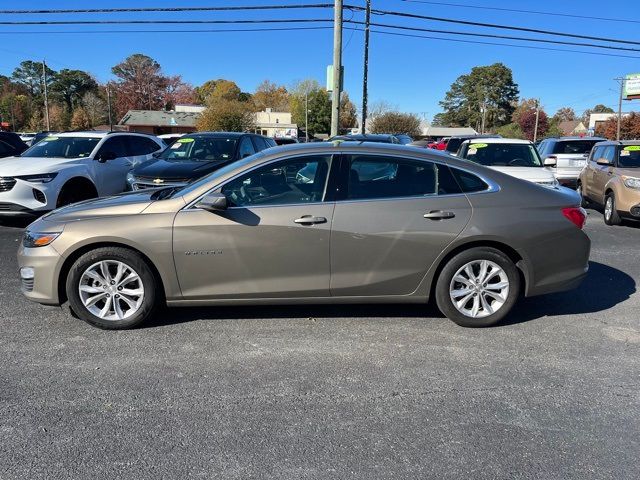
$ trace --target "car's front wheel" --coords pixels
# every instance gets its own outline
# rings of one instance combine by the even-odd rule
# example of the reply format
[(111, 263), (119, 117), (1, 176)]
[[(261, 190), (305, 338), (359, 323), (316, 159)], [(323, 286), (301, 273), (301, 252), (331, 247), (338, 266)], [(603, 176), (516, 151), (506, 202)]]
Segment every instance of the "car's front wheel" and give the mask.
[(616, 208), (615, 194), (610, 193), (605, 197), (604, 212), (604, 220), (605, 224), (612, 226), (622, 225), (622, 220)]
[(138, 253), (124, 248), (114, 247), (102, 247), (88, 252), (77, 259), (72, 266), (67, 277), (66, 291), (70, 306), (77, 316), (89, 323), (102, 329), (125, 329), (137, 326), (152, 316), (156, 308), (158, 283), (152, 271), (145, 261)]
[(484, 327), (496, 324), (508, 314), (516, 302), (520, 291), (520, 277), (514, 262), (499, 250), (487, 247), (476, 247), (462, 252), (453, 257), (444, 267), (438, 278), (435, 291), (437, 305), (444, 315), (459, 325), (466, 327)]

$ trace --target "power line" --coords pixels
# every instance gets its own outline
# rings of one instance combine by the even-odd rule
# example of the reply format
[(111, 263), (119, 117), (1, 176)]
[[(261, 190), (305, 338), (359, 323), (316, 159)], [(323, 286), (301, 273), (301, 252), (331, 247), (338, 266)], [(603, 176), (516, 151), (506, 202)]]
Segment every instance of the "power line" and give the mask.
[(61, 14), (84, 13), (119, 13), (154, 12), (190, 12), (213, 11), (264, 10), (291, 9), (332, 8), (334, 3), (320, 3), (318, 4), (284, 5), (242, 6), (202, 7), (156, 7), (124, 8), (75, 9), (51, 9), (29, 10), (0, 10), (0, 14)]
[(287, 31), (310, 30), (332, 30), (333, 26), (319, 26), (315, 27), (281, 27), (267, 28), (215, 29), (175, 29), (171, 30), (167, 29), (157, 30), (89, 30), (72, 31), (68, 30), (60, 31), (20, 31), (14, 32), (0, 31), (0, 35), (33, 34), (37, 35), (44, 34), (111, 34), (134, 33), (199, 33), (250, 32), (273, 31)]
[(323, 22), (330, 22), (330, 19), (257, 19), (253, 20), (103, 20), (71, 21), (32, 21), (20, 22), (0, 21), (0, 25), (14, 26), (17, 25), (99, 25), (112, 24), (116, 25), (137, 24), (148, 24), (152, 25), (161, 24), (246, 24), (269, 23), (300, 23)]
[[(404, 30), (417, 31), (435, 33), (448, 34), (464, 36), (478, 37), (513, 40), (563, 45), (587, 47), (636, 52), (640, 52), (640, 49), (588, 43), (562, 41), (556, 40), (542, 39), (492, 34), (486, 34), (471, 32), (464, 32), (447, 30), (429, 29), (417, 27), (412, 27), (388, 24), (376, 23), (371, 22), (370, 25), (374, 26), (397, 29)], [(347, 23), (352, 23), (362, 25), (366, 22), (357, 21), (347, 21)]]
[[(476, 41), (472, 40), (465, 40), (439, 37), (423, 35), (402, 33), (398, 32), (391, 32), (379, 30), (371, 30), (371, 32), (376, 33), (395, 36), (416, 38), (420, 38), (452, 42), (472, 44), (499, 46), (550, 51), (555, 51), (569, 53), (575, 53), (601, 56), (640, 59), (640, 56), (625, 55), (617, 54), (594, 52), (546, 47), (539, 47), (527, 45), (522, 45), (505, 43)], [(345, 29), (351, 29), (351, 27), (345, 27)], [(362, 29), (358, 29), (359, 31), (363, 31)]]
[(640, 21), (627, 19), (618, 18), (600, 17), (583, 15), (569, 14), (531, 10), (513, 9), (507, 8), (460, 4), (456, 3), (443, 2), (420, 0), (400, 0), (409, 3), (415, 3), (435, 5), (456, 7), (487, 10), (531, 14), (575, 18), (594, 20), (605, 21), (631, 23), (640, 23)]
[[(511, 26), (498, 24), (469, 21), (440, 17), (429, 16), (402, 12), (374, 9), (371, 10), (372, 14), (379, 15), (399, 16), (400, 17), (434, 21), (484, 27), (519, 31), (564, 37), (575, 38), (625, 44), (640, 45), (640, 41), (635, 41), (575, 34), (565, 33), (561, 33), (553, 31), (523, 27)], [(354, 9), (359, 11), (363, 11), (364, 7), (349, 5), (345, 5), (345, 8)]]

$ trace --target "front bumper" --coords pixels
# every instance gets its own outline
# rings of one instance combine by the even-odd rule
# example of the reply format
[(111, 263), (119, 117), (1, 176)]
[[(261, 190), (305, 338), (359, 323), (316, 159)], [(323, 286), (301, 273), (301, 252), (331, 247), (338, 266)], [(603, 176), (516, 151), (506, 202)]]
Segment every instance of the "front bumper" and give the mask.
[(57, 195), (53, 182), (43, 184), (26, 182), (22, 180), (17, 179), (10, 188), (0, 191), (0, 216), (28, 216), (38, 215), (52, 210), (56, 208)]
[[(57, 280), (63, 264), (64, 259), (55, 249), (52, 245), (35, 248), (24, 248), (21, 243), (18, 252), (18, 263), (21, 275), (22, 284), (21, 289), (22, 293), (29, 299), (38, 303), (49, 305), (60, 305), (60, 298)], [(27, 268), (32, 269), (33, 275), (32, 279), (24, 278), (23, 275)]]
[(49, 210), (34, 210), (19, 204), (12, 203), (6, 202), (0, 202), (0, 216), (11, 217), (27, 218), (32, 217), (34, 218), (47, 212)]

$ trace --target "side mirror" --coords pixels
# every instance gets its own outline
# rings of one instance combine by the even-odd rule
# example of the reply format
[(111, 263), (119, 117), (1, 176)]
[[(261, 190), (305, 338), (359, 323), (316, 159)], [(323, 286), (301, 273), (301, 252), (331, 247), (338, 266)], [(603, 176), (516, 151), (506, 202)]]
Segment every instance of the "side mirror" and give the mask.
[(195, 206), (202, 209), (213, 212), (218, 211), (225, 211), (228, 207), (228, 202), (227, 198), (224, 194), (218, 193), (209, 193), (203, 197)]
[(611, 166), (612, 164), (608, 159), (604, 158), (600, 158), (595, 162), (599, 165), (604, 166)]
[(113, 160), (117, 158), (117, 156), (115, 152), (109, 151), (104, 151), (106, 152), (102, 152), (96, 156), (96, 160), (97, 160), (102, 163), (105, 163), (106, 161)]
[(547, 167), (556, 167), (557, 165), (557, 159), (554, 157), (548, 157), (544, 159), (544, 166)]

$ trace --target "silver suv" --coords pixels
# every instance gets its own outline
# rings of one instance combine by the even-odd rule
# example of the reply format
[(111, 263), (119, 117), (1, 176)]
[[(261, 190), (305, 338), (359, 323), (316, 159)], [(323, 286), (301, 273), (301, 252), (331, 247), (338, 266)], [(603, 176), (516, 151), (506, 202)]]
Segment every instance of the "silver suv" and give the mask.
[(592, 148), (596, 143), (607, 140), (600, 137), (560, 137), (558, 138), (550, 138), (543, 140), (537, 148), (543, 160), (545, 166), (551, 170), (555, 175), (560, 184), (571, 188), (575, 188), (581, 171), (585, 166)]

